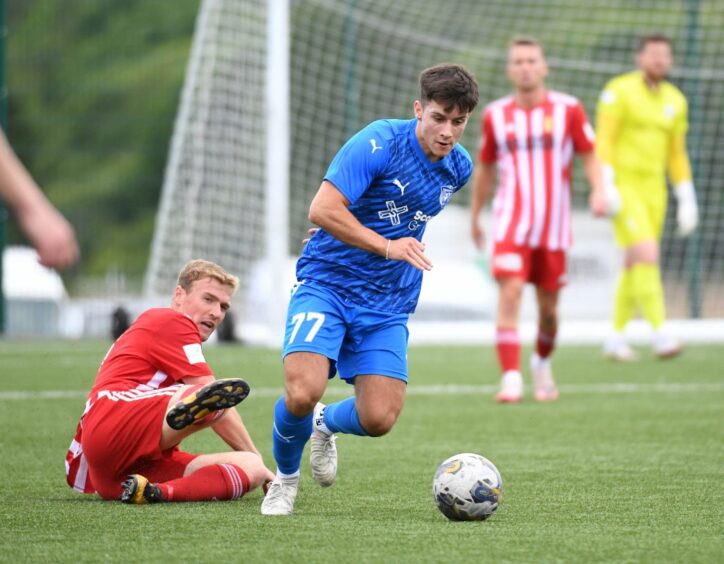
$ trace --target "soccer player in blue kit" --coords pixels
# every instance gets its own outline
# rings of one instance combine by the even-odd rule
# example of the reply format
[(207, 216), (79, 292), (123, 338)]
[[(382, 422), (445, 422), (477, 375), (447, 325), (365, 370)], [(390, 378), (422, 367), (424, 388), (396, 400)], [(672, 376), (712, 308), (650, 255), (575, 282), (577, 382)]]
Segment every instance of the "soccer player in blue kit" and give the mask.
[[(337, 471), (336, 433), (378, 437), (390, 431), (403, 408), (407, 382), (407, 320), (416, 307), (424, 271), (433, 268), (421, 240), (428, 222), (443, 209), (471, 175), (473, 164), (467, 151), (457, 144), (478, 101), (478, 86), (473, 76), (461, 65), (443, 64), (426, 69), (420, 75), (421, 99), (414, 102), (414, 120), (383, 119), (371, 123), (348, 140), (334, 158), (310, 207), (309, 220), (320, 228), (313, 234), (297, 264), (297, 281), (289, 305), (283, 349), (285, 392), (275, 405), (272, 441), (278, 471), (260, 507), (263, 515), (291, 515), (299, 486), (300, 466), (304, 447), (311, 435), (310, 464), (314, 479), (323, 487), (332, 485)], [(329, 379), (336, 374), (354, 386), (355, 396), (325, 406), (320, 403)]]

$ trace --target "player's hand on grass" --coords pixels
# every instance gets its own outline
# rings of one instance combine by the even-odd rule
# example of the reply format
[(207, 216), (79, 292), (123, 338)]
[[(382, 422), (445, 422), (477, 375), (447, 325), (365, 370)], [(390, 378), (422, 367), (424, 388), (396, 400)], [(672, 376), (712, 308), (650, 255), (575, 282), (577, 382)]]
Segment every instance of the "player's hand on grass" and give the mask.
[(267, 468), (266, 469), (266, 476), (264, 482), (263, 481), (262, 488), (265, 496), (271, 483), (275, 478), (276, 476), (272, 471)]
[(403, 238), (389, 241), (388, 246), (387, 259), (392, 260), (405, 261), (419, 270), (428, 271), (433, 268), (433, 263), (424, 255), (425, 248), (425, 244), (412, 237), (403, 237)]

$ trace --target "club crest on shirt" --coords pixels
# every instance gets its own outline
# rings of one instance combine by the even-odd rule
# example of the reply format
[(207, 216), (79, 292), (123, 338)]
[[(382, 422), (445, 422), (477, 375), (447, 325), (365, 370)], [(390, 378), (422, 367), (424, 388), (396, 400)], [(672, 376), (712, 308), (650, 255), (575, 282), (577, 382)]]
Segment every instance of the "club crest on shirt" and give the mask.
[(451, 198), (454, 192), (455, 188), (451, 185), (446, 185), (441, 187), (440, 192), (440, 196), (439, 201), (441, 208), (444, 208)]
[(547, 115), (544, 119), (543, 126), (544, 133), (549, 134), (553, 131), (553, 121), (551, 117)]
[(666, 117), (670, 119), (673, 119), (675, 115), (675, 110), (674, 106), (670, 104), (667, 104), (663, 106), (663, 112)]

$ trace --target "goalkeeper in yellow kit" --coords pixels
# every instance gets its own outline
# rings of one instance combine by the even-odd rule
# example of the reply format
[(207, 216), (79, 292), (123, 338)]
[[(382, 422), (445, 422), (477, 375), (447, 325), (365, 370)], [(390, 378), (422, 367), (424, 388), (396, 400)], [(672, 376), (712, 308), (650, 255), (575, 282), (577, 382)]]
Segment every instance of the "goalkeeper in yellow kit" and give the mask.
[(605, 342), (604, 353), (610, 358), (621, 361), (632, 361), (637, 357), (624, 338), (625, 326), (638, 309), (653, 328), (653, 351), (660, 358), (669, 358), (681, 352), (680, 342), (662, 330), (665, 317), (663, 290), (659, 268), (660, 243), (667, 205), (666, 175), (667, 171), (677, 200), (677, 222), (679, 236), (689, 236), (698, 224), (698, 212), (690, 165), (686, 149), (687, 103), (683, 94), (665, 79), (673, 63), (671, 41), (667, 36), (657, 34), (642, 37), (636, 59), (638, 70), (614, 78), (604, 88), (597, 107), (597, 135), (596, 148), (604, 170), (604, 180), (617, 244), (624, 249), (624, 267), (618, 280), (615, 296), (613, 320), (614, 333)]

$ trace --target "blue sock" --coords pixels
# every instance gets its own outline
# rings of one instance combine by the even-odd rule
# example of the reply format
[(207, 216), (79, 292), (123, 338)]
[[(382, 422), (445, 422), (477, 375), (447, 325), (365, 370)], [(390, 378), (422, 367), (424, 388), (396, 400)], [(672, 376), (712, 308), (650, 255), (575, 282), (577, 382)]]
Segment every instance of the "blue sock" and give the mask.
[(335, 433), (338, 432), (362, 436), (368, 436), (368, 434), (361, 425), (358, 413), (355, 406), (355, 397), (350, 397), (342, 401), (327, 405), (324, 411), (324, 422), (331, 432)]
[(293, 474), (299, 470), (304, 447), (312, 432), (312, 425), (313, 413), (303, 417), (296, 417), (286, 409), (284, 395), (275, 403), (274, 422), (272, 437), (273, 454), (280, 472), (287, 474)]

